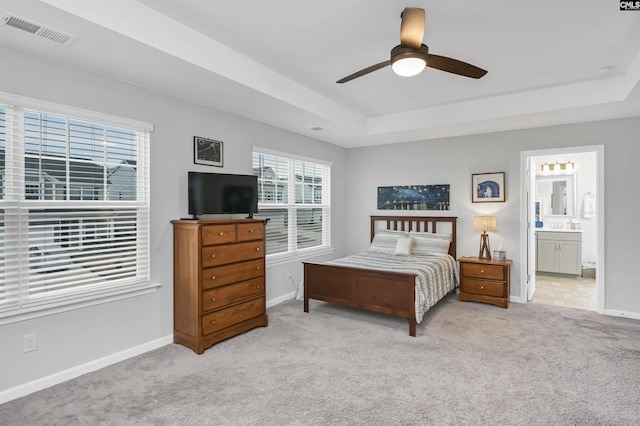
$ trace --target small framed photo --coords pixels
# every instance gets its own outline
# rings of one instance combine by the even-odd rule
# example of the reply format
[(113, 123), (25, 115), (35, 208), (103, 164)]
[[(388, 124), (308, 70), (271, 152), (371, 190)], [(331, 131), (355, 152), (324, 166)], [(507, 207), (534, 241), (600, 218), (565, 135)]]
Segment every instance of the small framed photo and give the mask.
[(194, 136), (194, 164), (200, 164), (221, 167), (223, 167), (223, 142), (196, 136)]
[(505, 202), (505, 172), (495, 172), (493, 173), (472, 174), (472, 203), (497, 202)]

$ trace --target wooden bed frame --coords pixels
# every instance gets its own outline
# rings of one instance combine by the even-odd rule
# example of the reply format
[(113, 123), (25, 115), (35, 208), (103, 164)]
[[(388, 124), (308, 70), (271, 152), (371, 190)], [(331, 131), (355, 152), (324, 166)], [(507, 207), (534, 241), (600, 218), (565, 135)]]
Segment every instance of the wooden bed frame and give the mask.
[[(309, 299), (313, 299), (406, 318), (409, 324), (409, 335), (415, 337), (416, 333), (415, 294), (415, 274), (384, 271), (304, 262), (304, 312), (309, 312)], [(437, 232), (437, 224), (449, 224), (443, 233), (451, 234), (452, 240), (448, 253), (456, 260), (456, 231), (457, 217), (411, 216), (371, 216), (371, 239), (372, 241), (376, 230), (381, 228), (382, 223), (386, 223), (386, 229), (404, 231)]]

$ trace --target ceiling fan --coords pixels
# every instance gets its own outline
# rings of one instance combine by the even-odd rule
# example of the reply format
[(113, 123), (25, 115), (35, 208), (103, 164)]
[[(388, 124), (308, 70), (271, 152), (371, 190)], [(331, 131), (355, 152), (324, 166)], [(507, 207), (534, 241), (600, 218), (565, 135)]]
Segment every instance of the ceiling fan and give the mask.
[(428, 47), (422, 43), (424, 34), (425, 20), (425, 9), (406, 7), (401, 15), (401, 19), (400, 44), (391, 50), (390, 59), (368, 67), (339, 80), (335, 83), (344, 83), (390, 65), (395, 73), (402, 76), (413, 76), (419, 74), (425, 66), (467, 77), (478, 79), (484, 76), (487, 71), (468, 63), (447, 57), (429, 54)]

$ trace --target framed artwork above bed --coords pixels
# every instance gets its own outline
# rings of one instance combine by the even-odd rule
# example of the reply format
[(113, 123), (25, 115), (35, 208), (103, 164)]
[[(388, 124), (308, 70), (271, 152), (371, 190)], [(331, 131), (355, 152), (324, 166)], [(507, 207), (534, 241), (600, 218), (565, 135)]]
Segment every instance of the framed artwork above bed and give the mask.
[(498, 202), (505, 202), (505, 172), (493, 172), (489, 173), (472, 174), (472, 202), (475, 203)]
[(377, 210), (450, 210), (450, 184), (440, 184), (438, 185), (419, 185), (378, 187), (377, 200)]

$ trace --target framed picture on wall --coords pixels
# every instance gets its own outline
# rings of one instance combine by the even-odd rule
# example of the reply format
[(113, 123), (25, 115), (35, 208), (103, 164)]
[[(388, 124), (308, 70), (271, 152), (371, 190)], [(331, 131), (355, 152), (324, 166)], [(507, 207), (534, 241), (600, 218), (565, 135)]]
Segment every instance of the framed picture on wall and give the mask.
[(505, 172), (494, 172), (490, 173), (472, 174), (472, 203), (497, 202), (505, 202)]
[(194, 136), (194, 163), (220, 167), (223, 167), (223, 142), (196, 136)]

